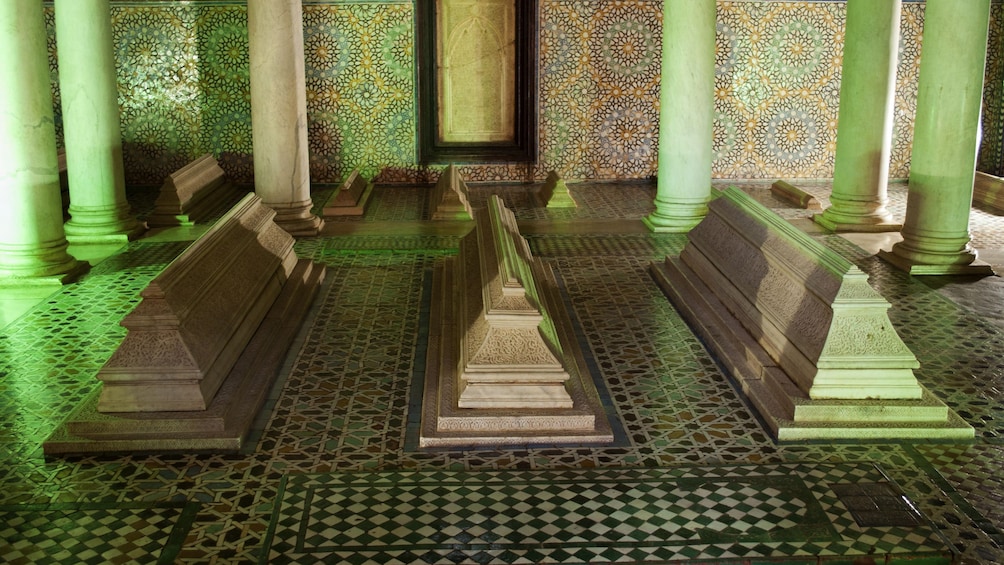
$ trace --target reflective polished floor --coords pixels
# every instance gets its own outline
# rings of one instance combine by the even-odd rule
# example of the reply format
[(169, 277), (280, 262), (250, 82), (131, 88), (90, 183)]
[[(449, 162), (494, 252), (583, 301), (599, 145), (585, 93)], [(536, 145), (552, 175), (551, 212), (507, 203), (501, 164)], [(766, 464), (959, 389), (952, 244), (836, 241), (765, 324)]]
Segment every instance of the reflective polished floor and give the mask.
[[(535, 185), (471, 186), (475, 206), (497, 192), (514, 211), (533, 252), (553, 268), (615, 430), (615, 443), (604, 446), (527, 445), (495, 450), (422, 450), (417, 445), (432, 266), (454, 252), (469, 223), (430, 222), (425, 187), (377, 187), (365, 217), (329, 221), (322, 236), (298, 240), (297, 253), (328, 265), (328, 277), (243, 454), (142, 454), (43, 458), (41, 444), (74, 407), (99, 385), (94, 376), (125, 334), (117, 322), (137, 304), (138, 292), (202, 230), (163, 230), (89, 260), (94, 265), (83, 279), (45, 296), (0, 295), (0, 489), (0, 561), (11, 563), (509, 563), (831, 562), (995, 563), (1004, 561), (1004, 285), (1001, 278), (909, 277), (873, 256), (897, 236), (825, 234), (807, 219), (811, 214), (774, 198), (764, 183), (739, 186), (861, 267), (891, 305), (890, 320), (921, 363), (917, 378), (976, 429), (975, 442), (950, 444), (911, 441), (776, 444), (651, 278), (647, 266), (681, 250), (686, 236), (649, 233), (640, 220), (651, 211), (655, 188), (649, 184), (571, 184), (576, 209), (547, 210), (535, 199)], [(974, 208), (971, 223), (974, 245), (989, 263), (1004, 269), (1004, 218)], [(904, 185), (890, 186), (890, 210), (902, 219), (907, 196)], [(140, 216), (149, 210), (154, 194), (135, 193), (130, 197)], [(826, 202), (826, 184), (803, 185)], [(332, 187), (315, 187), (315, 201), (322, 204)]]

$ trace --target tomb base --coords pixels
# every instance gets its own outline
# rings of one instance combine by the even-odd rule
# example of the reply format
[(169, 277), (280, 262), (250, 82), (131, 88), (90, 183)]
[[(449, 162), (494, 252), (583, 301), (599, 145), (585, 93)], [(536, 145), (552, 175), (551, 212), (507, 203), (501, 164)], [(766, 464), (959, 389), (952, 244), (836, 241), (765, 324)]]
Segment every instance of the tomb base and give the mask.
[(973, 439), (975, 430), (922, 386), (920, 398), (915, 400), (865, 399), (812, 399), (779, 367), (743, 326), (716, 297), (714, 292), (682, 261), (671, 258), (660, 264), (653, 264), (651, 272), (678, 311), (704, 342), (759, 414), (764, 424), (778, 441), (928, 439), (959, 441)]
[(297, 263), (286, 284), (206, 410), (166, 412), (135, 412), (103, 413), (98, 411), (99, 388), (77, 408), (43, 445), (45, 455), (58, 455), (82, 453), (153, 452), (236, 452), (243, 449), (255, 418), (263, 405), (282, 366), (291, 343), (296, 336), (325, 275), (324, 266), (302, 258)]
[(373, 183), (362, 176), (357, 168), (346, 179), (335, 191), (324, 205), (322, 215), (326, 218), (342, 216), (362, 216), (373, 191)]
[(457, 374), (463, 325), (454, 311), (455, 289), (455, 263), (459, 259), (450, 257), (437, 262), (433, 276), (433, 292), (423, 402), (422, 424), (419, 445), (424, 448), (447, 447), (484, 447), (541, 444), (592, 444), (613, 442), (613, 433), (594, 384), (590, 378), (568, 317), (554, 283), (541, 285), (542, 298), (553, 319), (560, 340), (564, 345), (566, 366), (569, 376), (565, 383), (566, 389), (573, 402), (571, 408), (460, 408)]

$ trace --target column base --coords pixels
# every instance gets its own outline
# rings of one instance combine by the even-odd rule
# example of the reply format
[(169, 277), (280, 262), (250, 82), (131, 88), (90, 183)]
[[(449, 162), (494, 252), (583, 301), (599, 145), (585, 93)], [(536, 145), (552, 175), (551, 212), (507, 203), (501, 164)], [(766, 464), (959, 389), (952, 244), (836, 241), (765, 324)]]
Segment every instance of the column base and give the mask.
[(812, 216), (813, 221), (819, 225), (833, 232), (862, 232), (869, 233), (896, 232), (901, 231), (903, 227), (902, 223), (895, 222), (891, 213), (886, 210), (884, 198), (880, 201), (865, 201), (849, 200), (831, 195), (831, 206), (819, 214)]
[(37, 288), (49, 286), (54, 287), (58, 287), (75, 282), (82, 276), (87, 273), (90, 268), (88, 263), (74, 260), (68, 270), (58, 273), (33, 276), (25, 276), (9, 274), (0, 272), (0, 289), (23, 288)]
[(142, 222), (132, 221), (124, 225), (120, 223), (111, 224), (107, 226), (83, 225), (74, 224), (72, 219), (64, 225), (65, 237), (70, 244), (93, 244), (126, 243), (137, 239), (147, 231), (147, 225)]
[(323, 228), (324, 224), (324, 220), (311, 213), (309, 207), (284, 208), (265, 203), (270, 207), (277, 212), (274, 222), (292, 236), (297, 237), (306, 237), (317, 236)]
[(895, 247), (893, 251), (878, 251), (878, 256), (895, 267), (911, 275), (959, 275), (982, 276), (991, 276), (996, 274), (990, 264), (979, 260), (973, 254), (973, 261), (969, 263), (941, 265), (918, 263), (906, 257), (896, 254)]
[(873, 218), (863, 218), (864, 222), (850, 222), (846, 221), (842, 218), (829, 218), (825, 212), (822, 214), (817, 214), (812, 217), (813, 222), (832, 232), (851, 232), (874, 233), (897, 232), (901, 231), (903, 227), (902, 223), (875, 218), (876, 222), (870, 222)]
[(656, 233), (687, 233), (703, 220), (707, 213), (707, 202), (703, 201), (698, 204), (688, 203), (681, 203), (663, 204), (662, 209), (670, 208), (677, 213), (671, 214), (660, 211), (660, 203), (656, 203), (657, 209), (642, 220), (649, 230)]
[(879, 257), (901, 270), (913, 275), (994, 275), (991, 265), (977, 259), (977, 252), (970, 247), (970, 237), (968, 233), (959, 235), (919, 233), (911, 230), (904, 230), (902, 234), (904, 239), (892, 247), (891, 251), (880, 251)]
[(79, 261), (67, 252), (67, 244), (64, 239), (56, 242), (34, 246), (12, 245), (0, 245), (0, 286), (7, 287), (17, 286), (62, 285), (73, 281), (88, 270), (90, 266), (87, 262)]

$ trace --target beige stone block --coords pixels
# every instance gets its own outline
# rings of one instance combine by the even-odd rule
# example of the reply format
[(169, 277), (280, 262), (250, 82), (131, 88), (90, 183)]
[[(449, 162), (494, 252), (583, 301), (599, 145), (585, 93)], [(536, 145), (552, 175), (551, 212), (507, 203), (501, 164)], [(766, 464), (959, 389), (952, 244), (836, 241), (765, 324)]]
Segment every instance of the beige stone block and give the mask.
[(257, 196), (249, 194), (203, 236), (167, 267), (141, 293), (141, 303), (120, 323), (128, 329), (127, 337), (97, 375), (103, 383), (98, 409), (103, 412), (168, 411), (205, 410), (282, 289), (297, 261), (293, 249), (294, 239), (273, 222), (274, 212), (262, 204)]
[(323, 217), (350, 216), (362, 216), (373, 190), (373, 183), (367, 180), (360, 174), (359, 170), (355, 168), (323, 206)]
[(444, 170), (436, 184), (430, 193), (431, 220), (473, 220), (473, 211), (469, 201), (469, 193), (468, 188), (455, 166), (451, 164)]
[(147, 219), (147, 223), (150, 227), (189, 226), (203, 220), (225, 202), (236, 198), (237, 190), (226, 181), (225, 174), (211, 154), (204, 154), (168, 176), (162, 186), (155, 204), (154, 210)]
[(973, 428), (958, 424), (958, 418), (919, 384), (912, 371), (920, 365), (893, 328), (887, 313), (890, 304), (869, 285), (866, 273), (776, 215), (737, 189), (729, 188), (710, 202), (708, 216), (691, 231), (681, 255), (653, 265), (653, 274), (677, 308), (702, 337), (751, 400), (776, 435), (808, 440), (818, 428), (821, 440), (839, 437), (835, 429), (844, 429), (846, 438), (882, 436), (875, 428), (886, 429), (890, 437), (916, 437), (925, 424), (941, 437), (972, 438)]

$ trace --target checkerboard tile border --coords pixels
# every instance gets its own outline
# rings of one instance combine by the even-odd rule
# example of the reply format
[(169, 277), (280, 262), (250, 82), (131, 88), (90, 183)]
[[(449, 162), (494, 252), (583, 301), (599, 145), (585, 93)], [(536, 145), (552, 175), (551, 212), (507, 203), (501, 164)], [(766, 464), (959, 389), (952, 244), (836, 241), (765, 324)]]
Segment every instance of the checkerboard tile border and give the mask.
[(516, 563), (537, 562), (568, 563), (631, 559), (642, 562), (689, 559), (734, 559), (885, 554), (951, 561), (947, 544), (927, 522), (915, 527), (861, 527), (831, 487), (851, 482), (888, 483), (888, 479), (877, 466), (864, 462), (833, 465), (794, 464), (790, 465), (582, 470), (469, 472), (431, 471), (294, 475), (283, 479), (261, 562), (295, 562), (305, 559), (336, 559), (351, 562), (449, 563), (454, 562)]
[(55, 562), (70, 562), (99, 565), (107, 563), (174, 563), (200, 508), (200, 503), (182, 501), (153, 503), (64, 503), (25, 505), (0, 505), (0, 560), (8, 564)]

